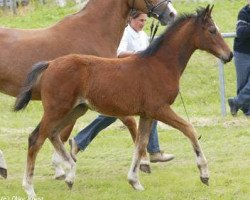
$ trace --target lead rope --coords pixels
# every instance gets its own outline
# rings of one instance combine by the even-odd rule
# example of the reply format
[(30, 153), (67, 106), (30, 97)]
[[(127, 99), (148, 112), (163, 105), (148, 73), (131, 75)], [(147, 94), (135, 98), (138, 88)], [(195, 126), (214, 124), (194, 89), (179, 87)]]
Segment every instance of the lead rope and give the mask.
[(153, 19), (150, 26), (150, 41), (151, 43), (151, 39), (152, 37), (155, 24), (153, 23), (155, 23), (155, 19)]
[(189, 123), (190, 123), (190, 119), (185, 105), (182, 95), (183, 94), (179, 91), (180, 96), (182, 104), (183, 104), (184, 110), (187, 117)]
[[(189, 123), (191, 123), (187, 110), (181, 93), (179, 90), (179, 92), (181, 100), (182, 103), (185, 111), (185, 113), (187, 117)], [(198, 135), (198, 140), (200, 140), (202, 136), (201, 134), (199, 137)]]
[(156, 25), (155, 27), (155, 21), (153, 18), (150, 28), (151, 32), (150, 33), (150, 43), (153, 41), (156, 34), (158, 30), (159, 24), (160, 24), (159, 19)]

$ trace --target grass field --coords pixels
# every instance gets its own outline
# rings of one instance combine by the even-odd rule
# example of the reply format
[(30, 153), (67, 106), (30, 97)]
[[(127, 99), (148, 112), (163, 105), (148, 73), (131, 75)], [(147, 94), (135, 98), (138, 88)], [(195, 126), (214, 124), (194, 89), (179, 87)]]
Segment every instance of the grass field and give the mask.
[[(134, 191), (126, 181), (127, 172), (130, 165), (133, 145), (127, 130), (124, 129), (120, 122), (115, 123), (97, 137), (91, 144), (86, 151), (79, 154), (77, 164), (77, 177), (73, 188), (70, 192), (63, 181), (53, 181), (53, 172), (50, 160), (53, 149), (51, 144), (47, 141), (38, 155), (34, 179), (35, 187), (38, 196), (45, 200), (67, 199), (102, 200), (106, 199), (111, 200), (129, 199), (145, 200), (250, 200), (250, 128), (249, 130), (250, 120), (240, 113), (237, 118), (233, 118), (229, 114), (225, 117), (221, 117), (220, 110), (219, 85), (217, 59), (206, 53), (197, 51), (193, 56), (181, 80), (181, 92), (191, 121), (201, 136), (201, 144), (209, 163), (210, 173), (210, 187), (205, 186), (200, 182), (198, 170), (195, 165), (194, 155), (190, 143), (180, 132), (162, 124), (158, 127), (161, 147), (166, 151), (175, 154), (176, 159), (168, 163), (152, 164), (152, 175), (140, 173), (141, 183), (145, 186), (145, 191), (141, 192)], [(23, 190), (21, 184), (26, 158), (28, 134), (32, 131), (39, 121), (42, 115), (42, 108), (39, 102), (32, 102), (25, 112), (17, 113), (11, 112), (15, 98), (0, 94), (0, 108), (1, 112), (0, 123), (0, 148), (4, 153), (8, 163), (9, 175), (7, 180), (0, 179), (0, 199), (25, 199), (26, 195)], [(34, 5), (19, 10), (18, 16), (13, 16), (9, 13), (0, 13), (0, 26), (24, 28), (35, 28), (49, 26), (68, 14), (80, 9), (72, 5), (62, 8), (56, 8), (52, 2), (44, 6)], [(219, 0), (214, 2), (215, 6), (213, 16), (221, 32), (234, 32), (238, 10), (245, 4), (245, 0)], [(235, 73), (233, 61), (225, 66), (226, 92), (227, 97), (235, 95)], [(199, 6), (205, 6), (207, 2), (195, 3), (189, 3), (175, 0), (175, 6), (180, 13), (193, 11)], [(72, 137), (98, 115), (89, 111), (86, 116), (79, 119), (73, 132)], [(187, 118), (179, 96), (173, 106), (176, 112)], [(227, 39), (228, 43), (232, 46), (232, 39)]]

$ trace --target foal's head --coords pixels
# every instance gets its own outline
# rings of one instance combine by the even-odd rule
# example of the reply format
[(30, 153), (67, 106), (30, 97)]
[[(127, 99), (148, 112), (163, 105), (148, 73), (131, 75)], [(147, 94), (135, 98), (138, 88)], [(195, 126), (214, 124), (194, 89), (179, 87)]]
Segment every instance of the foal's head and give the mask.
[(209, 5), (204, 9), (198, 9), (197, 12), (196, 23), (195, 21), (196, 26), (194, 35), (195, 37), (195, 44), (196, 48), (207, 51), (219, 58), (225, 63), (231, 61), (233, 55), (230, 49), (222, 37), (211, 17), (211, 14), (213, 7), (212, 5), (211, 9)]
[(169, 23), (173, 22), (177, 15), (177, 12), (173, 6), (171, 0), (130, 0), (131, 4), (132, 2), (131, 8), (136, 8), (137, 10), (141, 10), (149, 15), (149, 17), (151, 16), (155, 18), (159, 19), (162, 25), (166, 25)]

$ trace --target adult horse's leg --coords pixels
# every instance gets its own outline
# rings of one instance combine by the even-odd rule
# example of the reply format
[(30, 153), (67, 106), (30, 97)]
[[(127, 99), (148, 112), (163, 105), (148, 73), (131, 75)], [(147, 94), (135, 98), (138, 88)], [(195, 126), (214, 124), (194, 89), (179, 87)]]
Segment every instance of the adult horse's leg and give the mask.
[[(65, 172), (62, 166), (63, 161), (64, 161), (62, 157), (60, 155), (59, 156), (55, 150), (52, 156), (52, 166), (53, 166), (55, 170), (55, 174), (54, 178), (57, 180), (64, 180), (65, 178)], [(72, 131), (75, 124), (75, 122), (65, 127), (60, 133), (60, 137), (62, 142), (65, 143), (68, 139)]]
[(153, 119), (142, 117), (140, 117), (139, 124), (139, 128), (138, 135), (136, 139), (135, 148), (135, 152), (134, 152), (132, 161), (130, 169), (128, 173), (128, 179), (129, 183), (133, 186), (134, 189), (138, 190), (142, 190), (144, 189), (140, 183), (139, 181), (138, 174), (139, 169), (140, 161), (147, 145), (148, 143), (150, 133), (152, 126)]
[(1, 176), (6, 179), (7, 177), (7, 167), (6, 162), (4, 158), (4, 156), (1, 150), (0, 151), (0, 176)]
[[(134, 143), (135, 143), (137, 135), (137, 125), (134, 117), (126, 116), (128, 117), (119, 117), (119, 118), (128, 129), (130, 133)], [(142, 158), (140, 164), (140, 170), (146, 173), (151, 173), (150, 163), (146, 153), (146, 147), (144, 151), (142, 154)]]
[(181, 131), (185, 136), (189, 138), (193, 147), (196, 157), (196, 162), (200, 172), (200, 178), (203, 183), (207, 185), (208, 185), (209, 177), (209, 172), (207, 164), (207, 161), (204, 155), (201, 147), (198, 140), (197, 134), (195, 130), (191, 124), (187, 122), (176, 114), (170, 107), (171, 106), (165, 106), (157, 113), (153, 116), (155, 119), (163, 122)]

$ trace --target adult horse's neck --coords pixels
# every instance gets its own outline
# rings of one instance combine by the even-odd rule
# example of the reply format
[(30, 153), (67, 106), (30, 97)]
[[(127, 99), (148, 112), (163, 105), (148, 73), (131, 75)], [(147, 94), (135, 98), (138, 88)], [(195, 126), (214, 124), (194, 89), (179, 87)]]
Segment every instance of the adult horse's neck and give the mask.
[(194, 19), (189, 18), (181, 22), (177, 26), (173, 27), (173, 30), (169, 30), (161, 37), (164, 37), (162, 43), (159, 48), (156, 52), (154, 56), (157, 56), (157, 59), (162, 63), (168, 68), (175, 68), (179, 71), (180, 75), (182, 74), (185, 69), (188, 62), (191, 56), (197, 48), (196, 49), (194, 38), (195, 32)]
[[(58, 27), (65, 27), (66, 23), (71, 30), (71, 35), (75, 31), (82, 32), (84, 38), (84, 34), (93, 34), (96, 36), (87, 38), (94, 38), (100, 40), (100, 45), (103, 45), (103, 49), (106, 51), (100, 55), (110, 57), (116, 56), (116, 51), (118, 47), (120, 41), (126, 25), (128, 15), (130, 10), (128, 0), (90, 0), (84, 8), (77, 13), (68, 17), (67, 17), (56, 25)], [(99, 55), (98, 51), (96, 54)]]

